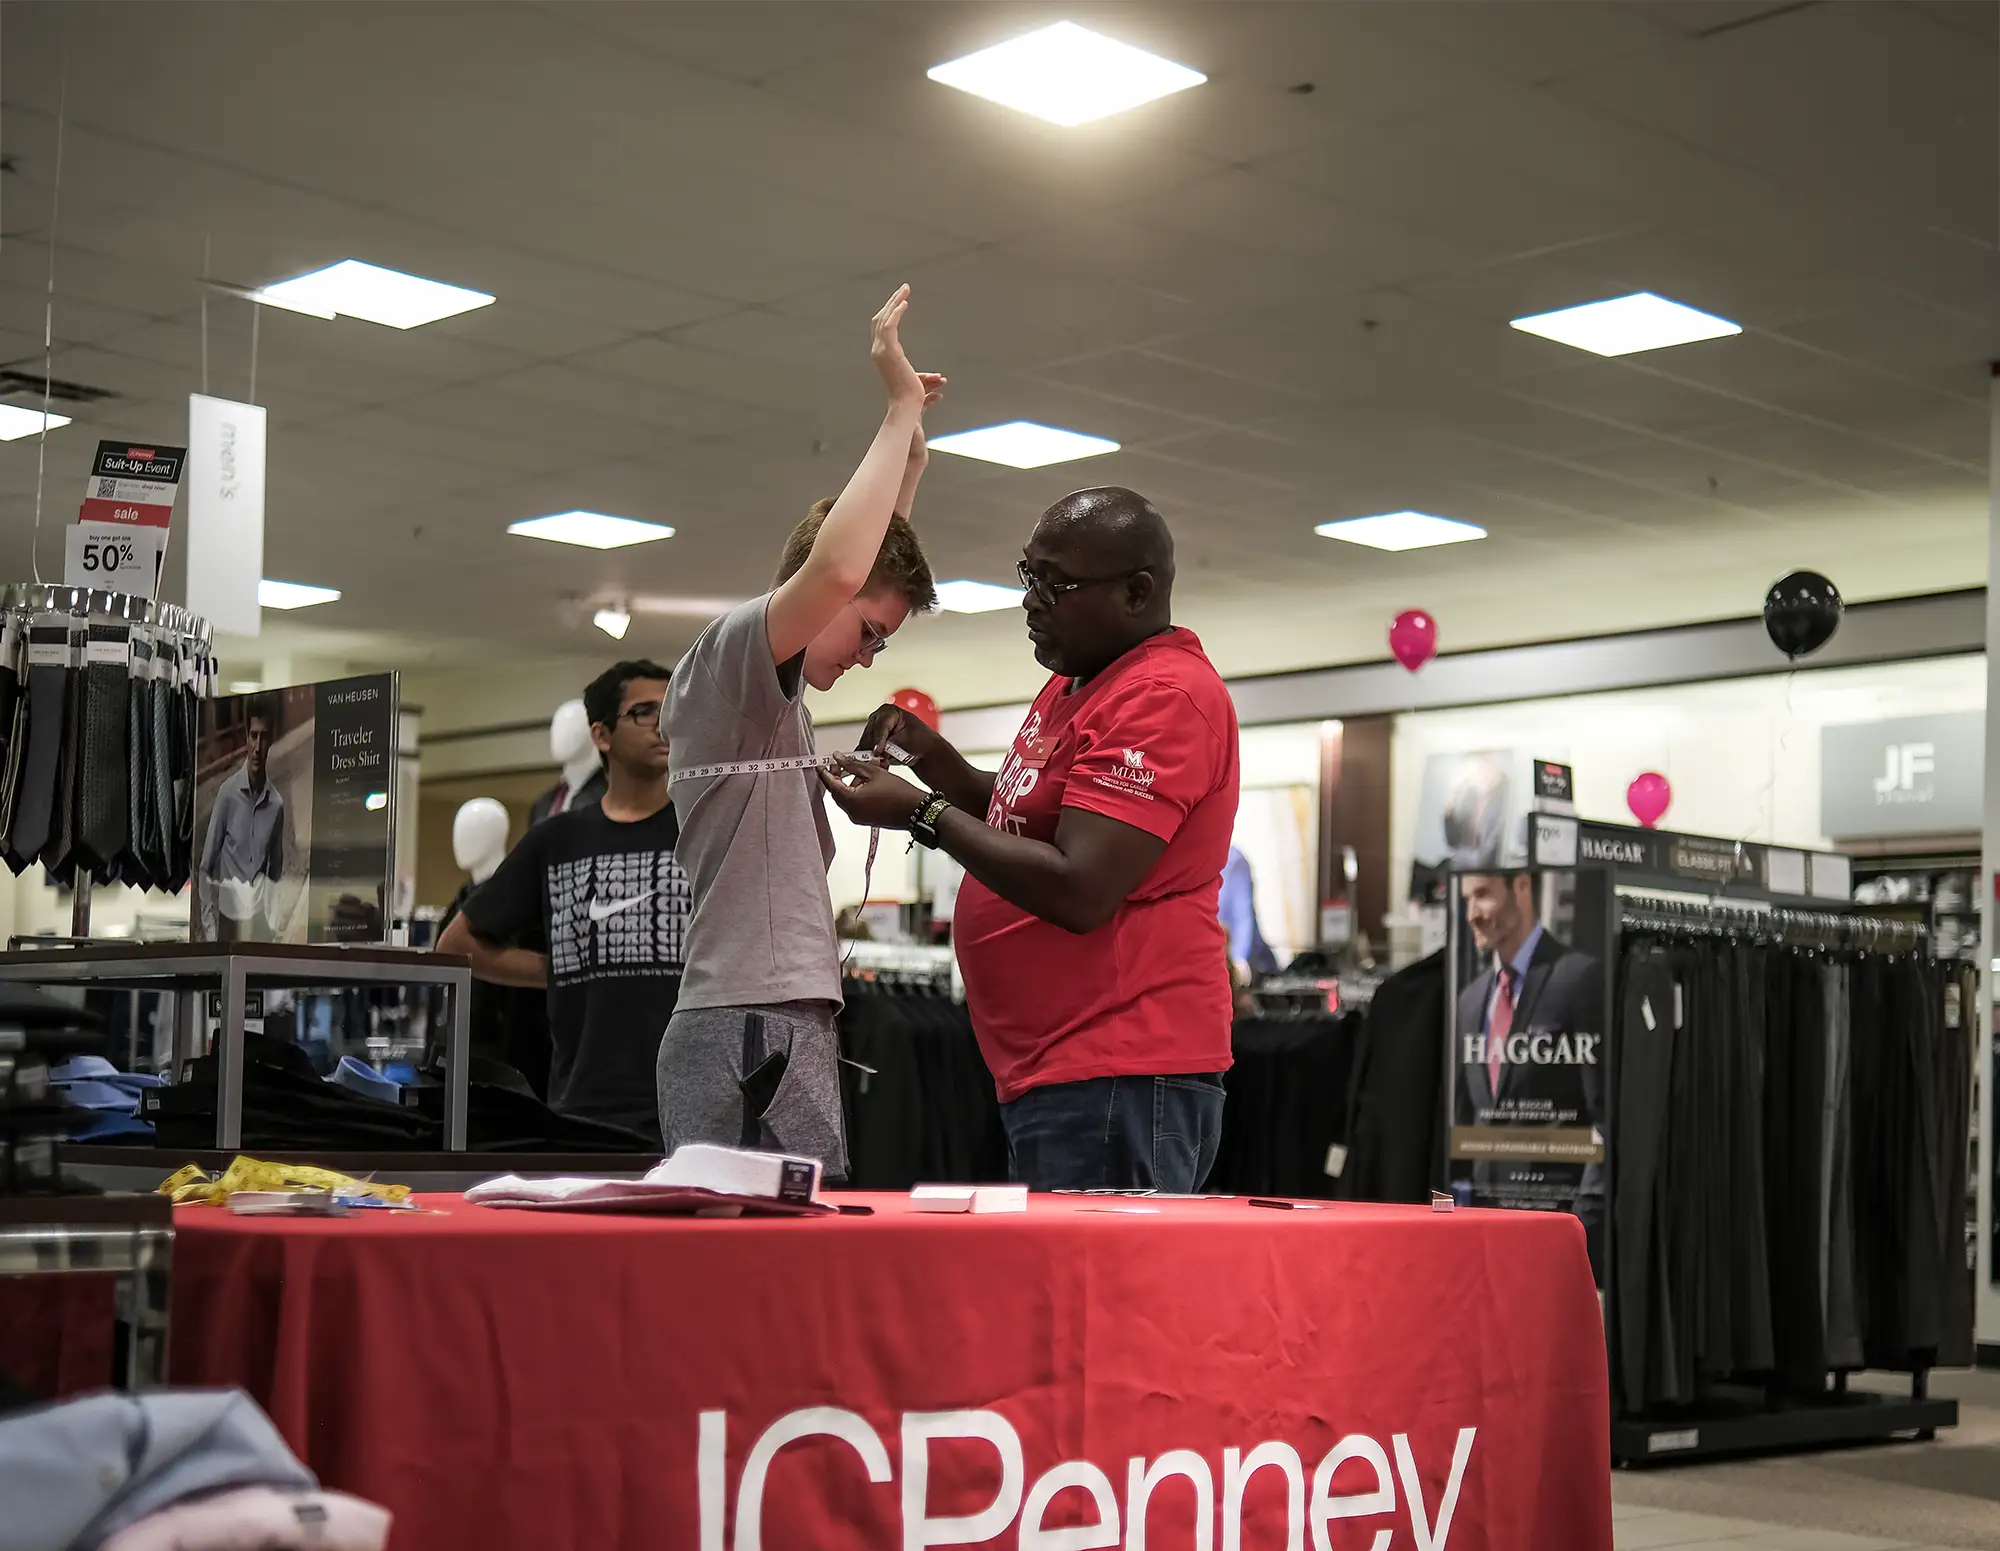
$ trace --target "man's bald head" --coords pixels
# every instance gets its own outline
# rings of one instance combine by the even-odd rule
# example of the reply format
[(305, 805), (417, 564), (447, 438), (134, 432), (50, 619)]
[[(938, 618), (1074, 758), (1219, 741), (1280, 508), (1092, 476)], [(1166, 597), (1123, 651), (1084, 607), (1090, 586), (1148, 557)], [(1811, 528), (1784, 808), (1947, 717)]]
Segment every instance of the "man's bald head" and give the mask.
[(1164, 519), (1144, 497), (1123, 487), (1094, 487), (1067, 495), (1044, 512), (1023, 552), (1026, 571), (1044, 585), (1029, 589), (1023, 601), (1038, 660), (1054, 671), (1080, 679), (1091, 678), (1146, 638), (1170, 628), (1174, 557), (1172, 537)]
[(1174, 572), (1174, 545), (1164, 517), (1141, 495), (1125, 487), (1094, 487), (1070, 493), (1049, 508), (1038, 523), (1037, 534), (1118, 569), (1147, 569), (1163, 592), (1170, 593)]

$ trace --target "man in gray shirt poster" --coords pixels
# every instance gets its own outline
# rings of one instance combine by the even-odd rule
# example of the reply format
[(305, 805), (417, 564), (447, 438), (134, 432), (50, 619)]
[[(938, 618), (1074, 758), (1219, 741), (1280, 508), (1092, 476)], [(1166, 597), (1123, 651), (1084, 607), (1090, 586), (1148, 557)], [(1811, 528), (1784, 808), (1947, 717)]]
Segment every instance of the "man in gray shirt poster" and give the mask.
[(250, 701), (245, 713), (245, 756), (242, 768), (224, 780), (215, 798), (198, 868), (204, 937), (217, 941), (263, 941), (271, 938), (274, 903), (273, 886), (283, 873), (286, 854), (286, 812), (284, 800), (268, 779), (269, 756), (277, 719), (273, 700), (261, 697)]
[[(851, 667), (867, 667), (909, 615), (936, 606), (932, 574), (907, 518), (926, 459), (922, 411), (942, 393), (944, 378), (912, 370), (898, 336), (910, 289), (904, 285), (872, 320), (871, 357), (887, 388), (888, 408), (874, 441), (838, 499), (816, 503), (786, 541), (774, 590), (733, 610), (710, 626), (675, 668), (663, 712), (673, 806), (679, 816), (678, 859), (692, 882), (693, 903), (680, 996), (657, 1058), (661, 1127), (667, 1152), (688, 1141), (757, 1147), (820, 1160), (828, 1183), (847, 1176), (834, 1019), (841, 1003), (840, 965), (825, 874), (834, 850), (817, 770), (800, 763), (814, 754), (813, 724), (802, 699), (807, 686), (826, 691)], [(765, 761), (764, 769), (703, 775), (704, 766)]]

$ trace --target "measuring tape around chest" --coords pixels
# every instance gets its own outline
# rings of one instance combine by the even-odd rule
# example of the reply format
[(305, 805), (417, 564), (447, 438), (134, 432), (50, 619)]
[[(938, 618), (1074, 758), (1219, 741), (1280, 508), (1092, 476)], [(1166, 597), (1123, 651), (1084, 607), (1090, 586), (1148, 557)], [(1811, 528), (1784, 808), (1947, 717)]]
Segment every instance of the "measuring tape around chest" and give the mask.
[[(713, 763), (688, 767), (670, 772), (670, 784), (732, 775), (759, 774), (831, 768), (834, 756), (811, 754)], [(908, 764), (911, 756), (892, 742), (886, 748), (889, 762)], [(869, 763), (878, 759), (874, 753), (863, 750), (845, 756), (858, 762)]]
[[(670, 773), (670, 786), (686, 781), (736, 775), (751, 775), (832, 768), (832, 757), (823, 755), (799, 755), (714, 763), (690, 767)], [(871, 827), (864, 868), (863, 905), (867, 904), (872, 891), (872, 876), (879, 850), (881, 830)], [(888, 743), (884, 749), (890, 762), (908, 764), (912, 757), (895, 743)], [(857, 751), (846, 757), (862, 763), (873, 763), (878, 757), (870, 751)], [(843, 971), (852, 951), (852, 944), (842, 962)]]

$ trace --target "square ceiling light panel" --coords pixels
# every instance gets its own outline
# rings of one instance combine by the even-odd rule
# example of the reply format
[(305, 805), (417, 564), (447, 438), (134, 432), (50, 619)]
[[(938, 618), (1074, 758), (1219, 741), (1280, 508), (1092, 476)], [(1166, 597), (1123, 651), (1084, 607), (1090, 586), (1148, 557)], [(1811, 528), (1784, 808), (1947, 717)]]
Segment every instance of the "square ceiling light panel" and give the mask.
[(1609, 358), (1742, 333), (1741, 325), (1647, 292), (1641, 293), (1512, 320), (1513, 328)]
[(255, 301), (327, 319), (343, 315), (402, 330), (416, 327), (493, 304), (493, 295), (406, 274), (349, 258), (332, 265), (251, 293)]
[(261, 579), (258, 588), (258, 600), (261, 607), (282, 610), (291, 610), (336, 601), (342, 596), (338, 589), (266, 579)]
[(1019, 586), (1004, 586), (968, 579), (958, 579), (939, 583), (936, 589), (940, 608), (945, 611), (966, 614), (978, 614), (1021, 607), (1023, 593)]
[(1108, 454), (1119, 450), (1119, 442), (1026, 421), (1016, 421), (928, 439), (928, 448), (1023, 470)]
[(588, 511), (577, 510), (515, 522), (506, 529), (511, 534), (602, 550), (618, 548), (674, 537), (675, 529), (669, 526)]
[[(36, 434), (44, 428), (45, 419), (43, 411), (10, 404), (0, 404), (0, 441), (12, 441)], [(46, 416), (46, 429), (53, 430), (72, 423), (69, 417), (51, 413)]]
[(1066, 21), (937, 66), (927, 72), (930, 79), (1064, 127), (1072, 127), (1110, 116), (1204, 83), (1207, 77), (1197, 71)]
[(1414, 511), (1404, 511), (1319, 524), (1314, 531), (1321, 536), (1381, 550), (1396, 552), (1478, 540), (1487, 537), (1486, 530), (1472, 524)]

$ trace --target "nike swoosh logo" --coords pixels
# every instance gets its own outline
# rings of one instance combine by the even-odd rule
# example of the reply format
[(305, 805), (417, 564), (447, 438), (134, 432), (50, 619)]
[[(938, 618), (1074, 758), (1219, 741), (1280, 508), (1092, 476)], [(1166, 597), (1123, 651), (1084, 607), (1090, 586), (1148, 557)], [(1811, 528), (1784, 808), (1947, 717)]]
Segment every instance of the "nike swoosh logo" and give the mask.
[(588, 912), (591, 922), (597, 923), (636, 907), (654, 896), (658, 890), (649, 890), (630, 899), (606, 903), (594, 899), (589, 902)]

